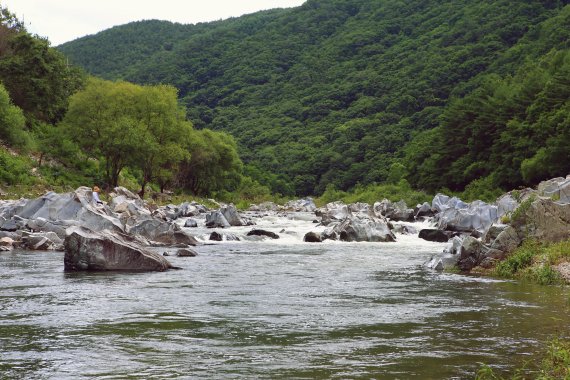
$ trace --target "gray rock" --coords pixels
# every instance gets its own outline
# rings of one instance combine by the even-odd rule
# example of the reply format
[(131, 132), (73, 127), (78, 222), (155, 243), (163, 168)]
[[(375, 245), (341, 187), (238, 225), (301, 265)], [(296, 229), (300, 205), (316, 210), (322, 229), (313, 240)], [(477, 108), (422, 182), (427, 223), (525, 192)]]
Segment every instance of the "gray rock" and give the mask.
[(198, 227), (198, 224), (196, 220), (194, 219), (187, 219), (185, 222), (184, 227), (190, 228), (194, 228)]
[(515, 229), (511, 226), (507, 226), (504, 230), (500, 232), (491, 244), (491, 248), (497, 250), (508, 253), (513, 252), (522, 242), (522, 241)]
[(206, 214), (206, 227), (211, 228), (227, 228), (231, 227), (230, 223), (227, 221), (223, 214), (219, 211), (213, 211)]
[(424, 202), (424, 203), (420, 205), (420, 204), (417, 205), (415, 211), (415, 218), (426, 217), (430, 217), (434, 215), (434, 213), (432, 209), (430, 204), (426, 202)]
[(271, 238), (272, 239), (279, 239), (279, 235), (273, 232), (260, 229), (253, 229), (247, 233), (247, 236), (266, 236)]
[(423, 265), (428, 268), (439, 271), (448, 270), (453, 268), (457, 266), (458, 256), (452, 256), (448, 254), (444, 255), (446, 254), (438, 256), (434, 256)]
[(193, 250), (189, 249), (179, 249), (178, 251), (177, 249), (176, 255), (179, 257), (194, 257), (198, 255), (198, 253)]
[(321, 225), (327, 226), (333, 222), (340, 221), (352, 215), (350, 210), (348, 206), (342, 202), (338, 201), (336, 202), (331, 202), (321, 208), (316, 210), (315, 213), (316, 215), (321, 217)]
[(242, 226), (246, 225), (246, 223), (240, 216), (236, 208), (232, 203), (221, 208), (220, 211), (221, 213), (229, 224), (231, 226)]
[[(438, 229), (463, 232), (477, 232), (483, 235), (489, 227), (498, 220), (498, 215), (497, 206), (493, 205), (489, 205), (481, 201), (475, 201), (469, 204), (466, 204), (455, 198), (451, 198), (440, 213), (436, 215), (438, 225)], [(439, 205), (434, 198), (433, 204)], [(441, 205), (437, 207), (443, 207)]]
[(287, 202), (283, 207), (286, 211), (305, 212), (313, 212), (317, 209), (315, 204), (312, 198), (304, 198), (306, 199), (301, 199)]
[(451, 237), (449, 233), (448, 232), (436, 229), (422, 229), (419, 233), (418, 237), (425, 240), (435, 242), (447, 242), (450, 238)]
[(240, 241), (240, 238), (234, 234), (228, 233), (222, 233), (215, 231), (210, 234), (210, 236), (209, 240), (214, 241)]
[(457, 265), (461, 271), (469, 271), (480, 263), (484, 256), (483, 245), (481, 241), (471, 236), (467, 236), (463, 241), (459, 258)]
[(63, 241), (58, 235), (53, 232), (34, 233), (24, 232), (22, 233), (21, 244), (22, 248), (33, 250), (63, 250)]
[(192, 236), (184, 232), (177, 224), (156, 219), (148, 219), (140, 222), (129, 229), (128, 233), (134, 235), (139, 235), (151, 241), (168, 245), (178, 245), (182, 244), (187, 245), (197, 245), (197, 240)]
[(570, 203), (570, 176), (566, 177), (567, 178), (560, 177), (541, 182), (538, 186), (537, 190), (539, 195), (548, 197), (553, 198), (557, 200), (561, 203)]
[(522, 238), (533, 238), (543, 242), (559, 242), (570, 238), (570, 203), (563, 203), (544, 198), (539, 198), (533, 202), (527, 210), (516, 220), (512, 220), (511, 224), (516, 231), (518, 236)]
[(347, 218), (333, 228), (340, 240), (345, 241), (389, 242), (393, 242), (397, 239), (388, 226), (387, 222), (383, 219), (371, 217), (357, 216), (352, 216), (354, 217)]
[(156, 253), (148, 251), (134, 243), (123, 241), (119, 237), (107, 232), (94, 232), (80, 227), (70, 227), (64, 243), (65, 248), (64, 265), (64, 271), (163, 271), (174, 267), (164, 258)]
[(322, 242), (322, 239), (320, 235), (314, 232), (309, 232), (305, 234), (303, 241), (308, 242)]

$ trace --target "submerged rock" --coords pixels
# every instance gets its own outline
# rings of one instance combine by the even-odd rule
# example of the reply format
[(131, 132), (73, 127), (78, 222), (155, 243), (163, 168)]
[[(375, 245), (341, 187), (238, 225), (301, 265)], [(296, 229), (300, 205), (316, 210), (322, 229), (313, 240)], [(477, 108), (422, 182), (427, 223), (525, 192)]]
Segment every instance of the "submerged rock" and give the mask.
[(279, 235), (270, 231), (268, 231), (260, 229), (253, 229), (247, 233), (247, 236), (265, 236), (269, 237), (273, 239), (279, 239)]

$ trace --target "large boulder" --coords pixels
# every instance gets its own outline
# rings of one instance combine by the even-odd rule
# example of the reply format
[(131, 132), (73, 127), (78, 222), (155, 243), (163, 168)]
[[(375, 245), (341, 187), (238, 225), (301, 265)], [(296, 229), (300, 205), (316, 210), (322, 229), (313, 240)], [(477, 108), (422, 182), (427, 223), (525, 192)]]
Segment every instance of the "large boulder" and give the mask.
[[(530, 203), (524, 210), (520, 212), (520, 216), (510, 222), (520, 238), (533, 238), (543, 242), (558, 242), (570, 238), (570, 203), (561, 203), (548, 198), (539, 198)], [(519, 207), (523, 207), (524, 203)]]
[(163, 271), (174, 267), (164, 258), (158, 254), (147, 250), (131, 242), (127, 242), (112, 234), (105, 232), (95, 232), (81, 227), (70, 227), (64, 243), (65, 250), (64, 271)]
[(350, 210), (348, 206), (342, 202), (339, 201), (326, 204), (324, 207), (317, 210), (315, 212), (316, 215), (321, 217), (321, 224), (326, 226), (333, 222), (337, 221), (341, 221), (348, 217), (352, 215)]
[(279, 235), (273, 232), (265, 230), (259, 229), (253, 229), (247, 233), (247, 236), (264, 236), (269, 237), (272, 239), (279, 239)]
[(463, 241), (460, 250), (460, 255), (457, 264), (460, 270), (465, 271), (469, 271), (480, 263), (484, 257), (484, 247), (481, 241), (471, 236), (467, 236)]
[(388, 224), (384, 219), (364, 216), (353, 216), (345, 219), (337, 225), (333, 227), (333, 231), (340, 240), (350, 242), (354, 241), (379, 242), (392, 242), (396, 241), (396, 237), (389, 228)]
[(141, 236), (153, 242), (165, 245), (197, 245), (197, 240), (192, 236), (184, 232), (178, 224), (177, 224), (156, 219), (146, 219), (128, 229), (128, 234)]
[(27, 219), (35, 219), (42, 218), (48, 221), (83, 226), (94, 231), (108, 230), (117, 233), (124, 233), (124, 226), (118, 218), (114, 216), (111, 210), (106, 207), (102, 208), (95, 207), (92, 203), (92, 192), (90, 188), (86, 187), (81, 187), (70, 193), (58, 194), (53, 192), (49, 192), (42, 196), (25, 204), (17, 214), (19, 217)]
[(452, 237), (450, 233), (447, 231), (440, 230), (436, 229), (423, 229), (419, 231), (419, 233), (418, 237), (427, 241), (438, 242), (446, 242)]
[(492, 224), (498, 220), (498, 211), (497, 206), (487, 204), (481, 201), (475, 201), (469, 204), (451, 198), (446, 205), (440, 206), (434, 198), (434, 204), (443, 209), (436, 215), (438, 229), (462, 232), (476, 232), (482, 236)]
[(394, 221), (414, 221), (414, 210), (407, 207), (406, 203), (402, 200), (398, 202), (394, 203), (386, 199), (385, 199), (380, 202), (376, 202), (373, 206), (373, 210), (375, 215), (379, 217), (382, 216)]
[(227, 228), (231, 227), (230, 223), (227, 220), (223, 214), (219, 211), (212, 211), (207, 214), (206, 215), (206, 224), (205, 222), (206, 227), (211, 228)]
[(314, 212), (317, 208), (312, 198), (304, 198), (306, 199), (301, 199), (287, 202), (284, 206), (283, 206), (286, 211), (303, 212)]
[(53, 232), (33, 233), (27, 232), (23, 232), (21, 239), (21, 247), (25, 249), (34, 250), (55, 250), (59, 251), (63, 250), (63, 241), (58, 235)]
[(230, 204), (225, 206), (220, 209), (220, 212), (231, 226), (244, 226), (248, 224), (240, 217), (240, 216), (236, 208), (233, 204)]
[(549, 181), (544, 181), (539, 184), (537, 190), (539, 195), (549, 197), (562, 203), (570, 203), (570, 175), (565, 178), (561, 177), (548, 180)]

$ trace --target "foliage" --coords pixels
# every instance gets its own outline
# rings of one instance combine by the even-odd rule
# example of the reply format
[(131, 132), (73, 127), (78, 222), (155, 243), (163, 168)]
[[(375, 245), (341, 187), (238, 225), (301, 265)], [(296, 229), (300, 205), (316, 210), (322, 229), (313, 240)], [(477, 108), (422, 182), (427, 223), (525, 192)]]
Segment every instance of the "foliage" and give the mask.
[(532, 204), (536, 199), (536, 196), (532, 193), (528, 198), (521, 202), (519, 206), (514, 210), (510, 218), (513, 223), (518, 223), (522, 222), (523, 219), (530, 208)]
[(402, 180), (396, 184), (371, 185), (363, 186), (359, 185), (350, 191), (346, 192), (337, 190), (331, 185), (329, 185), (323, 195), (316, 200), (317, 204), (323, 205), (329, 202), (341, 200), (347, 204), (361, 202), (371, 204), (384, 199), (387, 199), (393, 202), (404, 200), (408, 206), (413, 208), (418, 204), (431, 201), (432, 197), (425, 193), (413, 190), (406, 180)]
[(8, 91), (12, 100), (26, 115), (30, 124), (35, 120), (41, 121), (53, 124), (62, 119), (67, 107), (68, 97), (82, 85), (82, 73), (79, 69), (69, 66), (64, 55), (55, 49), (51, 48), (48, 40), (36, 36), (30, 35), (19, 21), (4, 8), (1, 12), (8, 12), (8, 16), (0, 17), (0, 37), (4, 37), (0, 47), (0, 79)]
[(493, 2), (437, 1), (308, 0), (303, 6), (291, 9), (267, 11), (219, 22), (194, 25), (182, 25), (154, 21), (132, 23), (62, 45), (59, 49), (92, 73), (114, 79), (124, 79), (143, 84), (166, 83), (175, 85), (195, 127), (230, 132), (236, 139), (247, 168), (254, 168), (249, 175), (275, 193), (304, 195), (324, 192), (328, 185), (343, 191), (362, 185), (398, 181), (403, 174), (414, 187), (432, 191), (445, 187), (461, 192), (472, 181), (498, 173), (490, 184), (485, 181), (484, 191), (530, 183), (563, 170), (567, 165), (564, 127), (567, 123), (567, 57), (570, 7), (561, 2), (535, 0), (522, 2), (502, 0)]
[(558, 272), (553, 269), (554, 266), (562, 262), (570, 261), (570, 240), (557, 243), (547, 244), (542, 243), (532, 240), (527, 240), (508, 257), (504, 260), (498, 263), (495, 269), (495, 274), (502, 277), (513, 278), (520, 278), (544, 285), (557, 284), (563, 282)]
[(14, 147), (26, 150), (31, 146), (31, 140), (30, 136), (25, 129), (25, 118), (21, 110), (12, 104), (9, 95), (4, 86), (0, 82), (0, 138), (9, 145)]
[(14, 156), (4, 149), (0, 147), (0, 183), (7, 185), (30, 185), (36, 183), (37, 179), (30, 174), (32, 166), (30, 160), (19, 156)]

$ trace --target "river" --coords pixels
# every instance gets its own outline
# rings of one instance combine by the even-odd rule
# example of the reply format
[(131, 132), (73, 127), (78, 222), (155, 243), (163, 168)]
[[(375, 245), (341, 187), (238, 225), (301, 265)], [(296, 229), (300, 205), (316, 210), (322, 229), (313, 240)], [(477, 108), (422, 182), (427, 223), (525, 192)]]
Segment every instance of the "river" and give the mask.
[[(200, 256), (188, 258), (171, 257), (167, 259), (184, 269), (153, 273), (64, 273), (62, 252), (5, 252), (0, 254), (0, 378), (13, 379), (181, 379), (310, 379), (321, 378), (346, 379), (472, 379), (482, 362), (504, 371), (533, 357), (534, 353), (543, 350), (545, 341), (568, 328), (569, 314), (569, 290), (559, 287), (546, 287), (479, 277), (435, 272), (421, 266), (432, 255), (442, 251), (444, 244), (426, 242), (414, 236), (397, 235), (397, 243), (302, 243), (303, 234), (316, 228), (308, 215), (298, 218), (268, 217), (258, 220), (258, 227), (281, 234), (279, 240), (226, 242), (195, 247)], [(251, 226), (224, 230), (242, 237)], [(204, 239), (210, 231), (200, 228), (189, 230)]]

